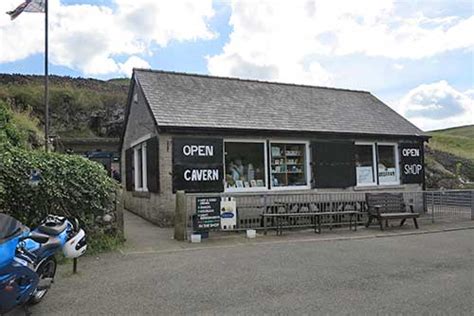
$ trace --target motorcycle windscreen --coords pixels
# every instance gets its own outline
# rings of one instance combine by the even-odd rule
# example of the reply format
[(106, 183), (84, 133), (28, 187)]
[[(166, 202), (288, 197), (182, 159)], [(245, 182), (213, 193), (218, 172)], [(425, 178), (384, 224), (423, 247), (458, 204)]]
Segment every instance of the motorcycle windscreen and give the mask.
[(26, 228), (20, 222), (13, 218), (5, 214), (0, 214), (0, 274), (1, 272), (1, 268), (6, 266), (13, 260), (20, 235), (24, 232)]
[(5, 241), (22, 233), (24, 229), (24, 228), (23, 224), (14, 218), (8, 215), (0, 213), (0, 243), (4, 242)]

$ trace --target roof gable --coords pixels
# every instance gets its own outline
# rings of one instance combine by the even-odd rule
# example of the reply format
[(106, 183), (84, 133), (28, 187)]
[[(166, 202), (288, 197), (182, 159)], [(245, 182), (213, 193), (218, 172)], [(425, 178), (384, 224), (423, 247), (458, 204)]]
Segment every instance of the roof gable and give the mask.
[(134, 75), (142, 90), (159, 127), (190, 128), (206, 128), (313, 132), (425, 136), (423, 132), (378, 99), (368, 92), (320, 87), (246, 80), (158, 71), (135, 69)]

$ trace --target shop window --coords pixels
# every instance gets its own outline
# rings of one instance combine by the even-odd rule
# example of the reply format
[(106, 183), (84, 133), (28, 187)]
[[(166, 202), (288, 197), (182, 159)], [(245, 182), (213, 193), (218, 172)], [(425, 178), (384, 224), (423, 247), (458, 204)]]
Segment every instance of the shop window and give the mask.
[(134, 175), (135, 191), (147, 191), (147, 165), (146, 158), (147, 160), (146, 150), (146, 143), (142, 143), (133, 147), (134, 155), (134, 162), (133, 171)]
[(398, 179), (398, 173), (397, 153), (395, 145), (383, 145), (379, 144), (377, 147), (378, 151), (378, 178), (379, 184), (398, 184), (399, 180)]
[(397, 148), (395, 144), (379, 144), (371, 143), (363, 144), (363, 143), (356, 144), (355, 158), (357, 183), (358, 186), (371, 185), (380, 185), (399, 184), (399, 174), (398, 165)]
[(357, 185), (361, 186), (366, 185), (372, 185), (376, 184), (375, 179), (376, 175), (375, 174), (374, 160), (375, 162), (374, 148), (374, 144), (356, 144), (355, 153), (356, 175), (357, 181)]
[(304, 186), (308, 185), (308, 177), (306, 147), (307, 149), (307, 144), (277, 143), (271, 143), (271, 152), (270, 150), (271, 158), (271, 186), (274, 188), (281, 187)]
[(225, 143), (225, 170), (226, 174), (225, 181), (227, 191), (231, 191), (265, 189), (267, 185), (266, 182), (266, 154), (265, 156), (266, 146), (264, 142), (236, 142), (230, 141)]

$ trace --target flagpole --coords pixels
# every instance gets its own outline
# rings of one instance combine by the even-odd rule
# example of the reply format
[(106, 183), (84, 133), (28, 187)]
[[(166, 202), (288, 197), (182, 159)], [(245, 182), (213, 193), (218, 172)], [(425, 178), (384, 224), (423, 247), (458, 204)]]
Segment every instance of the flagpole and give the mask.
[(44, 97), (45, 105), (45, 151), (48, 152), (49, 148), (49, 88), (48, 57), (48, 0), (46, 0), (45, 3), (45, 48), (44, 69), (45, 73), (44, 78), (45, 93)]

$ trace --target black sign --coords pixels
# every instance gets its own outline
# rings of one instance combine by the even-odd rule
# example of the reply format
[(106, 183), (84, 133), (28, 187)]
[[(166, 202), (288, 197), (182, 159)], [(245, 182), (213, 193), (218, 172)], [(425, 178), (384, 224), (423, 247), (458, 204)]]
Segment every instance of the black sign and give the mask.
[(223, 139), (215, 138), (173, 138), (173, 192), (180, 190), (184, 190), (187, 192), (221, 192), (224, 190), (223, 159)]
[(423, 153), (423, 148), (421, 144), (411, 144), (408, 143), (399, 145), (402, 181), (407, 184), (412, 183), (422, 183), (424, 176)]
[(196, 197), (196, 216), (194, 217), (193, 226), (195, 230), (200, 231), (206, 231), (211, 229), (220, 228), (220, 207), (221, 197)]
[(223, 192), (223, 168), (222, 164), (218, 165), (210, 165), (203, 167), (196, 165), (190, 164), (188, 165), (174, 165), (173, 172), (173, 189), (175, 193), (178, 190), (184, 190), (187, 192)]
[(223, 139), (211, 138), (173, 138), (173, 159), (174, 163), (179, 164), (223, 164)]

